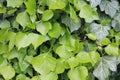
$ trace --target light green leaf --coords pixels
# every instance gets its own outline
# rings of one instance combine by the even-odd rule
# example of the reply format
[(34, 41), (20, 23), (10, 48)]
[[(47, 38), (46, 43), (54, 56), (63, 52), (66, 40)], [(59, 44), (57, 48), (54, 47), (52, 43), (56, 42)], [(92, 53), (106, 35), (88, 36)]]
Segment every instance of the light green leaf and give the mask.
[(46, 35), (52, 27), (51, 23), (49, 22), (38, 22), (37, 21), (36, 26), (37, 31), (41, 33), (42, 35)]
[(111, 56), (105, 56), (103, 57), (102, 57), (99, 63), (93, 72), (94, 76), (98, 78), (100, 80), (106, 80), (106, 77), (107, 79), (110, 73), (109, 69), (112, 71), (116, 71), (117, 70), (117, 66), (116, 62), (117, 62), (115, 57)]
[(88, 76), (88, 72), (87, 68), (83, 66), (79, 66), (79, 67), (74, 68), (76, 69), (71, 69), (68, 73), (68, 78), (69, 76), (70, 80), (86, 80), (87, 76)]
[(36, 12), (36, 0), (27, 0), (26, 2), (25, 0), (25, 5), (27, 9), (26, 10), (30, 15), (34, 15)]
[(26, 11), (19, 13), (16, 18), (16, 20), (23, 28), (28, 27), (30, 26), (27, 26), (31, 24), (31, 23), (29, 15), (26, 13)]
[(41, 80), (57, 80), (58, 79), (58, 75), (54, 72), (51, 72), (46, 75), (41, 75), (40, 78), (41, 76)]
[(19, 7), (22, 5), (23, 1), (24, 0), (7, 0), (7, 6), (10, 7), (14, 7), (12, 8)]
[(43, 21), (47, 21), (51, 19), (52, 18), (54, 14), (52, 10), (46, 10), (43, 12), (42, 19)]
[(30, 40), (35, 49), (39, 46), (44, 42), (47, 40), (45, 36), (39, 35), (34, 33), (30, 33), (29, 35), (28, 33), (28, 37)]
[(55, 50), (56, 54), (58, 54), (61, 58), (65, 58), (65, 59), (69, 58), (72, 54), (71, 52), (67, 50), (65, 45), (64, 45), (57, 47), (56, 52)]
[(66, 4), (66, 0), (49, 0), (49, 9), (61, 9), (65, 8)]
[(87, 35), (89, 39), (94, 40), (96, 40), (96, 34), (94, 33), (88, 33), (90, 34), (85, 34)]
[(79, 61), (77, 61), (75, 57), (72, 57), (67, 60), (67, 61), (71, 69), (75, 68), (77, 65), (78, 67)]
[(10, 26), (10, 22), (7, 20), (2, 20), (4, 21), (0, 21), (0, 27), (1, 29), (5, 28), (9, 28)]
[(76, 23), (80, 21), (79, 20), (74, 9), (71, 5), (69, 5), (70, 9), (70, 18), (72, 18)]
[(90, 2), (91, 6), (91, 7), (95, 7), (101, 3), (101, 0), (86, 0)]
[(75, 5), (76, 9), (81, 10), (82, 7), (88, 4), (83, 0), (74, 0), (74, 7)]
[(56, 23), (53, 24), (52, 28), (48, 33), (49, 36), (54, 38), (58, 38), (60, 36), (62, 28), (61, 28), (60, 24), (56, 22)]
[(0, 67), (0, 73), (3, 75), (4, 79), (12, 79), (15, 75), (15, 71), (13, 67), (9, 65), (10, 66), (6, 66)]
[(99, 18), (96, 10), (92, 8), (91, 7), (90, 5), (86, 5), (82, 7), (79, 14), (80, 17), (85, 19), (85, 21), (89, 23), (93, 21), (94, 20), (98, 20)]
[(2, 13), (6, 13), (7, 10), (6, 7), (2, 7), (4, 6), (0, 7), (0, 15)]
[(107, 44), (111, 43), (109, 39), (108, 38), (104, 38), (99, 42), (103, 45), (109, 45)]
[(20, 48), (24, 48), (30, 45), (31, 43), (31, 39), (24, 33), (20, 32), (16, 34), (15, 44), (18, 48), (19, 51)]
[(25, 76), (27, 75), (22, 74), (18, 74), (20, 75), (17, 75), (16, 80), (31, 80), (27, 77)]
[(78, 61), (81, 63), (87, 63), (91, 62), (91, 57), (90, 59), (89, 53), (85, 52), (86, 51), (82, 51), (76, 55), (77, 62)]
[(79, 29), (81, 27), (81, 23), (80, 18), (78, 22), (75, 22), (74, 20), (67, 16), (63, 16), (62, 19), (62, 23), (63, 23), (70, 28), (71, 33), (72, 32)]
[(99, 53), (95, 51), (91, 51), (92, 52), (89, 52), (90, 57), (91, 57), (93, 67), (97, 62), (101, 61), (100, 60), (100, 54)]
[(63, 73), (65, 69), (65, 64), (64, 59), (57, 59), (55, 71), (57, 74)]
[(96, 34), (96, 38), (99, 40), (103, 39), (104, 38), (109, 35), (108, 29), (109, 31), (110, 27), (109, 25), (103, 26), (99, 24), (95, 23), (92, 23), (90, 26), (90, 31)]
[(113, 1), (105, 0), (101, 0), (100, 7), (101, 11), (106, 11), (104, 12), (112, 17), (114, 16), (117, 11), (118, 9), (119, 11), (119, 4), (117, 0), (111, 0)]
[(112, 43), (110, 44), (106, 47), (105, 48), (105, 52), (110, 55), (116, 55), (116, 57), (119, 53), (118, 52), (119, 50), (118, 45), (114, 44), (116, 43)]
[(2, 43), (0, 43), (0, 54), (7, 53), (8, 51), (8, 46)]
[(44, 53), (44, 54), (39, 55), (33, 58), (31, 62), (31, 63), (33, 67), (38, 73), (43, 74), (41, 75), (47, 74), (51, 71), (54, 71), (56, 66), (56, 59), (53, 57), (49, 55)]

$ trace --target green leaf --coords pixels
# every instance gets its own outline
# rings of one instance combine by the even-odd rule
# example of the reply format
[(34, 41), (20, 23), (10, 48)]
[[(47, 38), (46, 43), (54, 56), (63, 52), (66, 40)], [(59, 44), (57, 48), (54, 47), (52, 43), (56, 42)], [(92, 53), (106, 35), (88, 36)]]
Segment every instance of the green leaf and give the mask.
[(51, 19), (52, 18), (54, 14), (52, 10), (46, 10), (43, 12), (42, 19), (43, 21), (47, 21)]
[(50, 72), (50, 73), (46, 75), (41, 75), (40, 78), (41, 76), (41, 80), (58, 80), (58, 75), (54, 72)]
[(30, 26), (27, 26), (31, 24), (31, 23), (29, 15), (26, 13), (26, 11), (19, 13), (16, 18), (16, 20), (23, 28), (28, 27)]
[(8, 46), (4, 44), (0, 43), (0, 54), (7, 53), (8, 51)]
[(61, 28), (60, 24), (56, 22), (56, 23), (53, 24), (52, 28), (48, 33), (49, 36), (53, 38), (58, 38), (60, 36), (62, 28)]
[(44, 54), (39, 55), (33, 58), (31, 62), (31, 63), (33, 67), (38, 73), (43, 74), (41, 75), (47, 74), (51, 71), (54, 71), (56, 66), (56, 59), (53, 57), (49, 55), (44, 53)]
[(1, 29), (0, 32), (0, 42), (3, 42), (7, 40), (8, 36), (8, 29), (7, 28), (5, 29)]
[(75, 68), (77, 65), (78, 67), (79, 61), (77, 61), (75, 57), (72, 57), (67, 60), (67, 61), (71, 69)]
[(109, 25), (103, 26), (99, 24), (95, 23), (92, 23), (90, 26), (90, 31), (96, 34), (97, 39), (100, 40), (104, 38), (109, 35), (108, 29), (109, 31), (110, 27)]
[(86, 51), (82, 51), (76, 55), (77, 62), (78, 61), (81, 63), (87, 63), (91, 62), (91, 57), (90, 59), (89, 53), (85, 52)]
[(83, 0), (74, 0), (74, 7), (75, 5), (76, 9), (81, 10), (82, 7), (88, 4)]
[(0, 15), (2, 13), (6, 13), (7, 10), (6, 7), (2, 7), (4, 6), (0, 7)]
[(102, 57), (99, 63), (93, 72), (94, 76), (98, 78), (100, 80), (106, 80), (106, 77), (107, 79), (110, 73), (109, 69), (112, 71), (116, 71), (117, 70), (116, 59), (115, 57), (111, 56), (105, 56), (103, 57)]
[(101, 3), (101, 0), (86, 0), (90, 2), (91, 6), (91, 7), (95, 7)]
[(72, 32), (79, 29), (81, 27), (81, 23), (80, 18), (78, 22), (75, 22), (74, 20), (67, 16), (63, 16), (62, 19), (62, 23), (63, 23), (70, 28), (71, 33)]
[(37, 21), (36, 26), (37, 31), (41, 33), (42, 35), (46, 35), (52, 27), (51, 23), (49, 22), (38, 22)]
[(36, 12), (36, 0), (27, 0), (26, 2), (25, 0), (25, 5), (27, 9), (26, 10), (30, 15), (34, 15)]
[(30, 39), (25, 33), (20, 32), (16, 34), (15, 44), (18, 48), (19, 51), (20, 48), (24, 48), (30, 45), (31, 44), (31, 40)]
[(111, 16), (112, 17), (113, 17), (119, 8), (119, 4), (118, 1), (114, 0), (111, 1), (107, 0), (101, 0), (100, 7), (101, 11), (105, 11), (105, 13)]
[(10, 22), (7, 20), (2, 20), (4, 21), (0, 21), (0, 27), (1, 29), (5, 28), (9, 28), (10, 26)]
[(27, 77), (25, 76), (27, 75), (22, 74), (18, 74), (20, 75), (17, 75), (16, 80), (31, 80)]
[(13, 67), (9, 65), (10, 66), (6, 66), (0, 67), (0, 72), (3, 76), (5, 79), (12, 79), (15, 75), (15, 71)]
[(83, 66), (78, 66), (80, 67), (77, 67), (73, 69), (72, 69), (68, 72), (68, 76), (70, 79), (71, 80), (86, 80), (87, 76), (88, 76), (88, 72), (87, 68)]
[(107, 44), (111, 43), (109, 39), (108, 38), (104, 38), (99, 42), (103, 45), (109, 45)]
[(99, 53), (95, 51), (91, 51), (92, 52), (89, 52), (90, 57), (91, 57), (93, 67), (97, 62), (101, 61), (100, 60), (100, 54)]
[(96, 10), (92, 8), (91, 7), (90, 5), (86, 5), (82, 7), (79, 14), (80, 17), (85, 19), (85, 21), (89, 23), (93, 21), (94, 20), (98, 20), (99, 18)]
[(65, 70), (65, 66), (64, 59), (57, 59), (55, 71), (57, 74), (63, 73)]
[(106, 47), (105, 48), (105, 52), (110, 55), (116, 55), (116, 56), (120, 53), (118, 52), (119, 50), (118, 45), (114, 44), (116, 43), (112, 43), (110, 44)]
[(23, 1), (24, 0), (7, 0), (7, 6), (10, 7), (14, 7), (12, 8), (19, 7), (22, 5)]
[(94, 40), (96, 40), (96, 34), (94, 33), (88, 33), (90, 34), (85, 34), (87, 35), (89, 39)]
[(30, 35), (29, 33), (30, 38), (28, 39), (32, 39), (32, 45), (33, 45), (35, 49), (39, 46), (44, 42), (46, 41), (46, 37), (41, 35), (31, 33)]
[(49, 0), (49, 9), (61, 9), (65, 8), (66, 4), (66, 0)]
[(76, 23), (80, 21), (79, 20), (74, 9), (71, 5), (69, 5), (70, 7), (70, 18), (72, 18)]
[(61, 58), (65, 58), (65, 59), (69, 58), (72, 54), (71, 52), (67, 50), (65, 45), (64, 45), (57, 47), (56, 52), (55, 50), (56, 54), (58, 54)]

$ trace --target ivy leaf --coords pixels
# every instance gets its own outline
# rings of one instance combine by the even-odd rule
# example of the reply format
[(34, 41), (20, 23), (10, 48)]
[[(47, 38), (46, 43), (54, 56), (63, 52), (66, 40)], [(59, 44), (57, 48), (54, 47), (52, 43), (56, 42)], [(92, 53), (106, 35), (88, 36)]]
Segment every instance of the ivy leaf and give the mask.
[(20, 32), (16, 34), (15, 44), (18, 48), (19, 51), (20, 48), (24, 48), (30, 45), (31, 44), (31, 40), (29, 38), (25, 33)]
[(117, 0), (111, 0), (113, 1), (106, 0), (102, 0), (100, 6), (101, 11), (105, 11), (105, 13), (111, 16), (112, 17), (113, 17), (119, 8), (119, 4)]
[(24, 2), (26, 3), (25, 4), (27, 9), (26, 10), (30, 15), (34, 15), (36, 12), (36, 0), (28, 0)]
[(85, 52), (86, 51), (82, 51), (76, 55), (77, 62), (78, 61), (81, 63), (87, 63), (91, 62), (91, 57), (90, 59), (89, 53)]
[(108, 47), (105, 47), (105, 52), (110, 55), (116, 55), (116, 56), (119, 54), (119, 50), (118, 45), (114, 44), (116, 43), (112, 43), (106, 46)]
[(115, 14), (114, 19), (111, 24), (115, 31), (118, 31), (116, 32), (120, 31), (120, 10), (119, 12)]
[(16, 80), (31, 80), (27, 77), (25, 76), (27, 75), (22, 74), (18, 74), (20, 75), (17, 75)]
[(101, 2), (101, 0), (86, 0), (89, 1), (91, 5), (93, 8), (100, 4)]
[(12, 8), (19, 7), (22, 5), (23, 1), (24, 0), (7, 0), (7, 6), (10, 7), (14, 7)]
[(43, 12), (42, 19), (43, 21), (47, 21), (51, 19), (53, 16), (54, 15), (52, 10), (46, 10)]
[(89, 39), (94, 40), (96, 40), (96, 34), (94, 33), (88, 33), (90, 34), (85, 34), (87, 35)]
[(109, 25), (103, 26), (99, 24), (95, 23), (92, 23), (90, 26), (90, 31), (96, 34), (97, 39), (100, 40), (104, 38), (109, 35), (108, 29), (109, 31), (110, 27)]
[(71, 80), (86, 80), (87, 76), (88, 76), (88, 72), (87, 68), (83, 66), (78, 66), (80, 67), (77, 67), (73, 69), (72, 69), (68, 72), (68, 76), (70, 79)]
[(53, 57), (49, 55), (44, 53), (44, 54), (39, 55), (33, 58), (31, 62), (31, 63), (33, 67), (38, 73), (43, 74), (41, 75), (47, 74), (51, 71), (54, 71), (56, 66), (56, 59)]
[(30, 26), (27, 26), (31, 24), (30, 18), (26, 12), (25, 11), (20, 13), (19, 13), (16, 18), (16, 20), (23, 28), (28, 27)]
[(62, 23), (63, 23), (70, 28), (71, 33), (72, 32), (79, 29), (81, 26), (81, 21), (80, 20), (77, 22), (74, 21), (74, 20), (67, 16), (65, 17), (64, 15), (62, 18)]
[(65, 8), (66, 4), (66, 0), (49, 0), (49, 9), (61, 9)]
[(46, 35), (52, 27), (51, 23), (49, 22), (38, 22), (37, 21), (36, 26), (37, 31), (41, 33), (42, 35)]
[(0, 67), (0, 72), (3, 76), (5, 79), (12, 79), (15, 75), (15, 71), (13, 67), (9, 65), (10, 66), (6, 66)]
[(50, 73), (46, 75), (41, 75), (40, 77), (42, 78), (39, 80), (57, 80), (58, 79), (58, 75), (54, 72), (50, 72)]
[(94, 20), (98, 20), (99, 18), (96, 10), (90, 7), (92, 6), (89, 5), (84, 5), (81, 9), (79, 15), (80, 17), (85, 19), (85, 21), (89, 23), (93, 21)]
[(117, 69), (117, 63), (115, 62), (117, 62), (115, 57), (113, 56), (105, 56), (103, 57), (102, 57), (99, 63), (93, 72), (94, 76), (96, 77), (100, 80), (106, 80), (106, 77), (107, 79), (110, 73), (109, 69), (112, 71), (116, 71)]
[(80, 21), (79, 20), (73, 7), (71, 5), (69, 6), (70, 8), (70, 18), (72, 18), (76, 23)]
[(57, 22), (53, 24), (52, 28), (48, 33), (49, 36), (54, 38), (58, 38), (60, 36), (62, 29), (59, 23), (57, 23)]

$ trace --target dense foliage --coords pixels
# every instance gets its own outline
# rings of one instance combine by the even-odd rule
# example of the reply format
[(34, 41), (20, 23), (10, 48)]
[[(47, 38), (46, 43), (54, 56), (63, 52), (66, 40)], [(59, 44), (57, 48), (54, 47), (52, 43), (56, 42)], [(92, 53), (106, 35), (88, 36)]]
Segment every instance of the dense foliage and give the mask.
[(0, 0), (0, 80), (120, 80), (120, 65), (119, 67), (120, 59), (120, 0)]

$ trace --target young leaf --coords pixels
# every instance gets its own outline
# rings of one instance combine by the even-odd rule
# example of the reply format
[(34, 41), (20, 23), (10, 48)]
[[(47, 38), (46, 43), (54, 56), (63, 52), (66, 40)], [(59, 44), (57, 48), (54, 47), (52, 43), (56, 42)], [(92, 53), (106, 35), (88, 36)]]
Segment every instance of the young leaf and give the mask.
[(58, 79), (58, 75), (54, 72), (51, 72), (46, 75), (41, 75), (40, 77), (42, 78), (39, 80), (57, 80)]
[(112, 43), (110, 44), (106, 47), (105, 48), (105, 52), (110, 55), (116, 55), (116, 57), (119, 53), (119, 50), (118, 45), (114, 44), (116, 43)]
[(54, 15), (52, 10), (46, 10), (43, 12), (42, 19), (43, 21), (47, 21), (51, 19), (53, 16)]
[(110, 73), (109, 69), (112, 71), (116, 71), (117, 69), (116, 58), (112, 56), (106, 56), (102, 57), (99, 63), (93, 72), (94, 76), (98, 78), (100, 80), (106, 80), (106, 77), (107, 79)]
[(85, 52), (86, 51), (82, 51), (76, 55), (77, 62), (78, 61), (81, 63), (87, 63), (91, 62), (91, 57), (90, 59), (89, 53)]
[(90, 2), (92, 8), (93, 7), (94, 8), (95, 7), (101, 3), (101, 0), (86, 0)]
[(52, 28), (48, 33), (49, 36), (54, 38), (58, 38), (60, 36), (62, 28), (61, 28), (60, 24), (56, 22), (56, 23), (53, 24)]
[(12, 8), (19, 7), (22, 5), (23, 1), (24, 0), (7, 0), (7, 6), (10, 7), (14, 7)]
[(0, 67), (0, 72), (3, 76), (5, 79), (12, 79), (15, 75), (15, 71), (13, 67), (9, 65), (10, 66), (6, 66)]
[(56, 66), (56, 59), (53, 57), (49, 55), (44, 53), (44, 54), (39, 55), (33, 58), (31, 62), (31, 63), (33, 67), (38, 73), (43, 74), (41, 75), (47, 74), (51, 71), (54, 71)]
[(96, 34), (94, 33), (88, 33), (90, 34), (85, 34), (87, 35), (89, 39), (94, 40), (96, 40)]
[(30, 15), (34, 15), (36, 12), (36, 0), (28, 0), (24, 2), (26, 3), (25, 4), (27, 9), (26, 10)]
[(52, 27), (51, 23), (49, 22), (38, 22), (37, 21), (36, 26), (37, 31), (41, 33), (42, 35), (46, 35)]
[(79, 14), (80, 17), (85, 19), (85, 21), (89, 23), (93, 21), (94, 20), (98, 20), (99, 18), (96, 10), (92, 8), (91, 7), (90, 5), (86, 5), (82, 7)]
[(16, 20), (23, 28), (28, 27), (30, 26), (27, 26), (31, 24), (30, 18), (26, 12), (25, 11), (20, 13), (19, 13), (16, 18)]
[(68, 72), (68, 76), (70, 79), (71, 80), (86, 80), (87, 76), (88, 76), (88, 72), (87, 68), (83, 66), (78, 66), (80, 67), (77, 67), (73, 69), (72, 69)]

